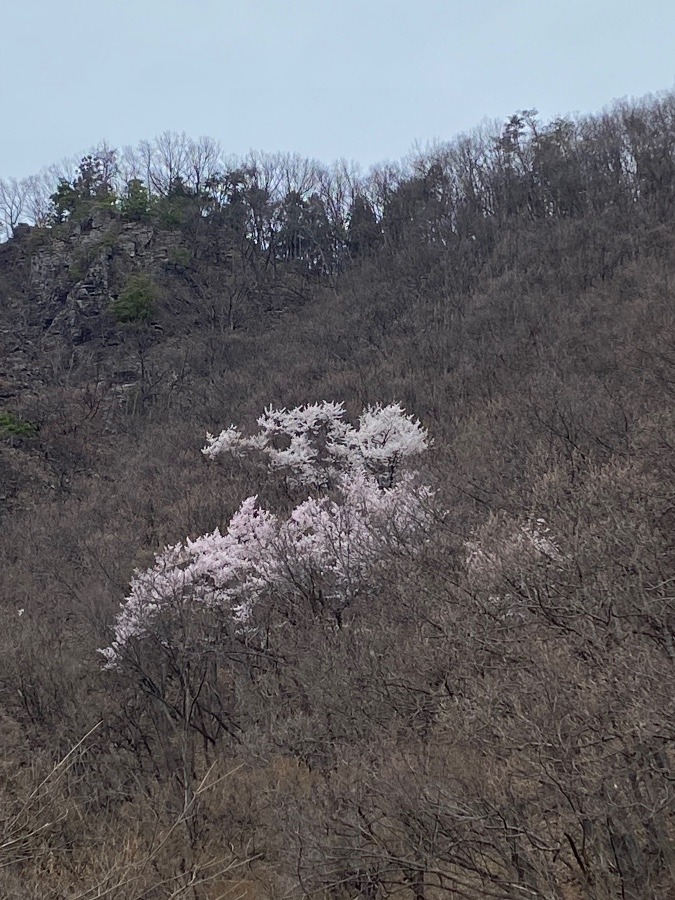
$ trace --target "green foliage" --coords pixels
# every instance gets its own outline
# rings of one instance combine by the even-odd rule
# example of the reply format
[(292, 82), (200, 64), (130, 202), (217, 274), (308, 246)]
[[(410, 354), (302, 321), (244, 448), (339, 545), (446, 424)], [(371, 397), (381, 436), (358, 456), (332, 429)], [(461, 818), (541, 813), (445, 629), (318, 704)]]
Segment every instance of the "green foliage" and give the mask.
[(130, 276), (123, 290), (110, 306), (111, 312), (120, 323), (127, 324), (142, 324), (147, 322), (152, 315), (157, 294), (156, 288), (150, 277), (144, 274)]
[(57, 223), (71, 219), (75, 214), (96, 208), (110, 210), (114, 208), (117, 199), (113, 185), (113, 180), (116, 169), (115, 151), (102, 150), (94, 154), (89, 154), (82, 159), (78, 167), (77, 173), (72, 182), (65, 179), (60, 180), (57, 189), (50, 197), (52, 205), (51, 219)]
[(64, 179), (59, 182), (57, 189), (50, 197), (53, 208), (52, 214), (55, 222), (62, 222), (71, 216), (75, 209), (80, 198), (77, 192), (72, 184)]
[(73, 187), (81, 198), (96, 199), (108, 205), (114, 202), (115, 196), (112, 184), (112, 178), (115, 168), (113, 151), (112, 157), (108, 152), (103, 155), (87, 155), (81, 161), (78, 168), (78, 173), (73, 183)]
[(132, 179), (127, 184), (126, 194), (121, 201), (120, 208), (121, 213), (124, 218), (131, 221), (140, 221), (148, 218), (150, 213), (150, 200), (148, 192), (143, 182), (138, 179)]
[(177, 246), (169, 250), (168, 259), (166, 265), (167, 270), (171, 270), (177, 273), (182, 273), (190, 266), (191, 256), (189, 249), (183, 246)]
[(0, 413), (0, 438), (27, 438), (34, 437), (37, 432), (37, 426), (18, 417), (10, 413)]

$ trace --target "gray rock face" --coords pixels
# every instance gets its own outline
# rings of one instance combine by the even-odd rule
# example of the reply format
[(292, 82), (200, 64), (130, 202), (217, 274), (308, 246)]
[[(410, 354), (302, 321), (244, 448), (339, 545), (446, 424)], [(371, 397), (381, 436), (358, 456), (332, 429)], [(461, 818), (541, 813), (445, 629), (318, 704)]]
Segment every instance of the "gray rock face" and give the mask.
[(106, 313), (112, 301), (123, 287), (129, 275), (135, 271), (154, 272), (169, 258), (170, 249), (179, 243), (179, 236), (159, 232), (146, 223), (121, 223), (105, 215), (93, 215), (83, 223), (74, 227), (67, 239), (52, 241), (34, 253), (30, 262), (30, 284), (37, 301), (36, 308), (43, 317), (45, 348), (62, 342), (78, 346), (95, 338), (114, 342), (115, 323)]
[(135, 384), (142, 375), (141, 357), (152, 353), (162, 331), (158, 323), (150, 322), (141, 331), (122, 326), (109, 310), (133, 274), (147, 274), (160, 286), (170, 274), (167, 266), (183, 243), (181, 232), (162, 229), (146, 222), (124, 222), (106, 211), (50, 231), (36, 228), (23, 235), (0, 244), (0, 406), (35, 403), (38, 409), (45, 386), (59, 381), (71, 390), (77, 385), (101, 383), (109, 386)]

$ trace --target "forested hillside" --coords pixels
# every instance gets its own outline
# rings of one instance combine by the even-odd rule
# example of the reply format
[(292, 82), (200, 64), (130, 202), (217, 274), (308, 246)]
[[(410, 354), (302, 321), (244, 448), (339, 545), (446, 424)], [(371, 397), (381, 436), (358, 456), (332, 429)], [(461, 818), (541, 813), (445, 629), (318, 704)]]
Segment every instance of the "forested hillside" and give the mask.
[(0, 453), (0, 896), (10, 898), (345, 898), (607, 900), (675, 897), (675, 643), (675, 453), (675, 94), (616, 104), (599, 115), (543, 122), (531, 111), (367, 172), (282, 154), (226, 159), (215, 142), (168, 133), (132, 148), (99, 147), (70, 168), (65, 163), (26, 180), (0, 179)]

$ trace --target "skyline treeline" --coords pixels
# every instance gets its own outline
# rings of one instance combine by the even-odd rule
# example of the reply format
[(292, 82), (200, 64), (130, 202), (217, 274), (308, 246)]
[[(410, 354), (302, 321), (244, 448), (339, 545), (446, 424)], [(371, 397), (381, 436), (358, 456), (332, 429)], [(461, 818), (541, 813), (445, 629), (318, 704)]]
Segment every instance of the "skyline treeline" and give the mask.
[(460, 237), (489, 238), (491, 228), (516, 215), (535, 219), (553, 216), (581, 217), (612, 202), (619, 216), (628, 214), (636, 204), (658, 201), (664, 214), (673, 205), (675, 192), (675, 93), (668, 92), (634, 101), (618, 101), (600, 114), (541, 122), (533, 110), (518, 111), (503, 124), (483, 125), (469, 134), (416, 151), (400, 162), (378, 164), (364, 174), (356, 164), (342, 160), (329, 165), (291, 153), (252, 152), (241, 158), (226, 157), (218, 141), (170, 132), (119, 150), (103, 143), (78, 160), (75, 156), (24, 179), (0, 178), (0, 219), (6, 237), (21, 222), (47, 228), (70, 217), (84, 205), (96, 205), (131, 218), (148, 216), (159, 201), (179, 198), (205, 218), (228, 218), (232, 227), (242, 237), (285, 258), (303, 258), (312, 266), (334, 274), (348, 253), (362, 251), (380, 242), (395, 242), (408, 222), (422, 214), (427, 241), (444, 243)]

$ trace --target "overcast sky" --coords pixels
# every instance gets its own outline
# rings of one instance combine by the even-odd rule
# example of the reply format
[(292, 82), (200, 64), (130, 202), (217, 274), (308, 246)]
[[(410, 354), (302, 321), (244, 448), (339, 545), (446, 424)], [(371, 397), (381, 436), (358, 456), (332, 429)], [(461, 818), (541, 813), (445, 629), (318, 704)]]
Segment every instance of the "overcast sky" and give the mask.
[(675, 2), (671, 0), (406, 0), (86, 0), (6, 0), (0, 18), (2, 37), (0, 176), (24, 176), (67, 155), (81, 154), (104, 138), (117, 147), (170, 130), (218, 138), (226, 152), (238, 154), (252, 149), (295, 151), (327, 162), (342, 157), (364, 164), (403, 157), (415, 141), (446, 140), (486, 119), (504, 118), (518, 109), (536, 107), (546, 119), (558, 114), (597, 111), (616, 98), (675, 88)]

